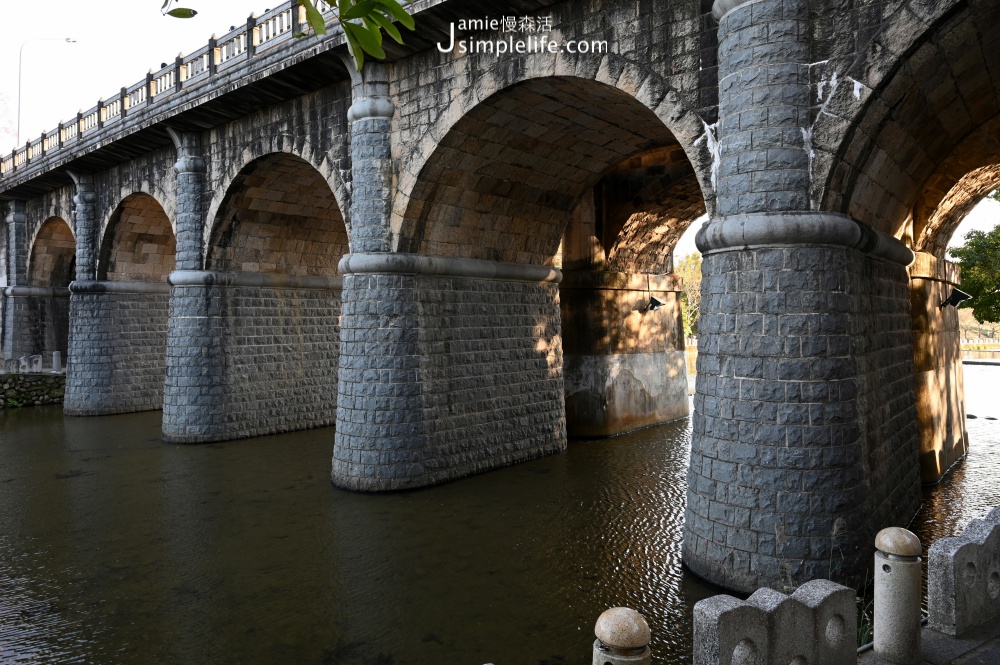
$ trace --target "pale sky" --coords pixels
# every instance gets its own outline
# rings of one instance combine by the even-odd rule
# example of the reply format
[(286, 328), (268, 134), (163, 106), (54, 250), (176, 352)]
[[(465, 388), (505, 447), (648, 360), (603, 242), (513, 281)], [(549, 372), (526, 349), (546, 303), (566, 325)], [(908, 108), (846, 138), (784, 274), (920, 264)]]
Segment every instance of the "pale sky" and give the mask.
[[(101, 97), (112, 97), (120, 88), (141, 81), (149, 69), (159, 69), (161, 62), (171, 62), (179, 52), (190, 53), (204, 45), (213, 33), (222, 36), (231, 26), (243, 24), (251, 12), (261, 13), (278, 5), (279, 0), (180, 0), (179, 5), (197, 10), (200, 14), (190, 19), (178, 19), (162, 16), (160, 12), (162, 0), (0, 0), (0, 17), (5, 28), (5, 37), (0, 42), (0, 153), (8, 153), (14, 148), (17, 117), (19, 53), (23, 45), (21, 92), (21, 145), (45, 131), (55, 128), (60, 121), (74, 118), (77, 111), (92, 108)], [(67, 36), (78, 41), (74, 44), (63, 41)]]

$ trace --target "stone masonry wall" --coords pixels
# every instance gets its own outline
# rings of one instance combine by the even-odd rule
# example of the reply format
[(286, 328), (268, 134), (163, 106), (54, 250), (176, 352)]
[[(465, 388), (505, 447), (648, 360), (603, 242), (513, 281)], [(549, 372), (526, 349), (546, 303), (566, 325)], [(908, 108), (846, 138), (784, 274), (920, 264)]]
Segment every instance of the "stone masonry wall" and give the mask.
[(855, 583), (869, 556), (868, 545), (880, 527), (908, 522), (920, 504), (909, 305), (906, 269), (841, 247), (800, 246), (711, 253), (704, 257), (702, 318), (693, 424), (696, 440), (689, 470), (685, 561), (696, 573), (738, 590), (749, 591), (781, 580), (791, 586), (820, 576)]
[[(333, 462), (333, 481), (338, 485), (361, 490), (401, 489), (437, 483), (563, 450), (566, 445), (558, 285), (484, 279), (396, 274), (388, 275), (350, 274), (345, 277), (342, 362), (338, 392), (339, 420)], [(374, 422), (364, 419), (373, 398), (378, 405)], [(379, 328), (364, 326), (372, 313), (378, 317)], [(387, 348), (389, 353), (372, 353)]]
[(69, 297), (26, 296), (8, 297), (4, 296), (8, 310), (8, 319), (11, 325), (8, 335), (11, 344), (9, 354), (11, 358), (40, 354), (46, 356), (46, 363), (50, 360), (52, 351), (60, 351), (66, 359), (68, 340)]
[(64, 411), (69, 415), (100, 415), (162, 409), (169, 294), (162, 293), (74, 293), (70, 299), (74, 329), (73, 343), (67, 361), (67, 395)]
[(201, 414), (167, 396), (164, 401), (165, 440), (186, 443), (232, 439), (332, 425), (336, 415), (336, 388), (339, 347), (340, 292), (333, 290), (217, 286), (173, 286), (172, 317), (196, 317), (208, 315), (209, 328), (190, 327), (190, 335), (168, 349), (168, 353), (196, 358), (203, 368), (192, 377), (166, 376), (176, 390), (196, 391), (195, 409), (203, 404), (214, 421), (206, 424)]
[(0, 374), (0, 409), (61, 403), (64, 393), (65, 375), (13, 374)]

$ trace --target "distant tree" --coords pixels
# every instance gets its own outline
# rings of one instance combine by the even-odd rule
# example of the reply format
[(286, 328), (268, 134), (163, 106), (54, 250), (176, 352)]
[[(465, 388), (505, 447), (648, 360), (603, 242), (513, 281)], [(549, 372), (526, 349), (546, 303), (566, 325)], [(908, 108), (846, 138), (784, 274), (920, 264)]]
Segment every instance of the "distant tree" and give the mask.
[(975, 317), (979, 322), (992, 321), (1000, 321), (1000, 223), (989, 232), (974, 230), (965, 235), (965, 244), (961, 247), (949, 249), (949, 254), (960, 261), (961, 265), (962, 284), (961, 289), (971, 295), (972, 299), (963, 303), (961, 307), (971, 307)]
[(989, 196), (989, 198), (991, 198), (999, 202), (1000, 202), (1000, 189), (997, 189), (992, 192)]
[[(398, 0), (336, 0), (338, 12), (337, 20), (343, 29), (347, 40), (347, 44), (358, 71), (362, 69), (366, 53), (380, 60), (387, 58), (383, 46), (383, 31), (398, 43), (403, 44), (402, 34), (394, 24), (395, 20), (412, 31), (415, 26), (414, 20), (402, 6)], [(316, 0), (298, 0), (299, 5), (305, 8), (308, 25), (317, 34), (327, 34), (326, 25), (321, 12), (316, 8)], [(179, 0), (164, 0), (160, 10), (163, 14), (178, 18), (191, 18), (197, 15), (197, 10), (184, 7), (170, 7)], [(297, 37), (305, 36), (304, 32), (297, 35)], [(405, 4), (411, 0), (402, 0)]]
[(675, 273), (682, 277), (684, 290), (681, 295), (682, 316), (685, 336), (698, 336), (698, 324), (700, 316), (701, 292), (702, 257), (697, 253), (690, 253), (682, 258), (675, 266)]

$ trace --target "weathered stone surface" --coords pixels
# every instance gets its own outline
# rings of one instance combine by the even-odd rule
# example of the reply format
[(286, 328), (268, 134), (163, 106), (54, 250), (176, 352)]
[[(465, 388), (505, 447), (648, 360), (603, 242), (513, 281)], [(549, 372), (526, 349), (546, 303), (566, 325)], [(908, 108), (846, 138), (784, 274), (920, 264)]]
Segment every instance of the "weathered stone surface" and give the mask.
[(6, 374), (0, 374), (0, 409), (43, 405), (50, 404), (58, 404), (62, 402), (64, 391), (65, 377), (57, 375), (19, 374)]
[(928, 550), (928, 602), (929, 626), (942, 633), (960, 636), (979, 626), (995, 622), (1000, 616), (1000, 508), (993, 508), (985, 518), (972, 520), (960, 536), (938, 540)]
[(923, 551), (920, 541), (912, 532), (900, 527), (889, 527), (879, 531), (875, 539), (875, 545), (876, 549), (886, 554), (904, 557), (919, 557)]
[(631, 608), (618, 607), (609, 609), (602, 613), (595, 624), (595, 635), (600, 642), (607, 646), (619, 649), (638, 649), (649, 645), (651, 634), (648, 624), (644, 616)]
[(759, 589), (745, 601), (730, 596), (720, 595), (698, 602), (694, 609), (694, 665), (780, 664), (803, 662), (818, 665), (853, 665), (857, 659), (855, 639), (857, 619), (854, 590), (824, 579), (818, 579), (803, 584), (790, 597), (767, 587)]

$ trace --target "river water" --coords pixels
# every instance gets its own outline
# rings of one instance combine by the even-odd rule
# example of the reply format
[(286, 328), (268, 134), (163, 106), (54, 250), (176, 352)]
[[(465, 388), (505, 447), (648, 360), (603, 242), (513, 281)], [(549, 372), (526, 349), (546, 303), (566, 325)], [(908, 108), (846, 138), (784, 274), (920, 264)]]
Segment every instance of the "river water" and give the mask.
[[(202, 446), (171, 446), (158, 441), (160, 413), (66, 419), (55, 406), (0, 411), (0, 663), (327, 663), (339, 665), (547, 665), (589, 663), (595, 619), (607, 606), (630, 605), (650, 618), (656, 663), (690, 663), (691, 605), (716, 591), (685, 573), (680, 564), (680, 545), (690, 429), (686, 420), (612, 439), (571, 442), (569, 452), (424, 490), (386, 495), (359, 495), (335, 489), (328, 480), (333, 431), (326, 429)], [(969, 407), (972, 451), (944, 483), (925, 490), (925, 505), (914, 526), (923, 538), (950, 535), (1000, 501), (995, 475), (1000, 469), (1000, 421), (987, 420), (992, 400)], [(985, 396), (1000, 377), (1000, 367), (965, 367), (969, 394)]]

